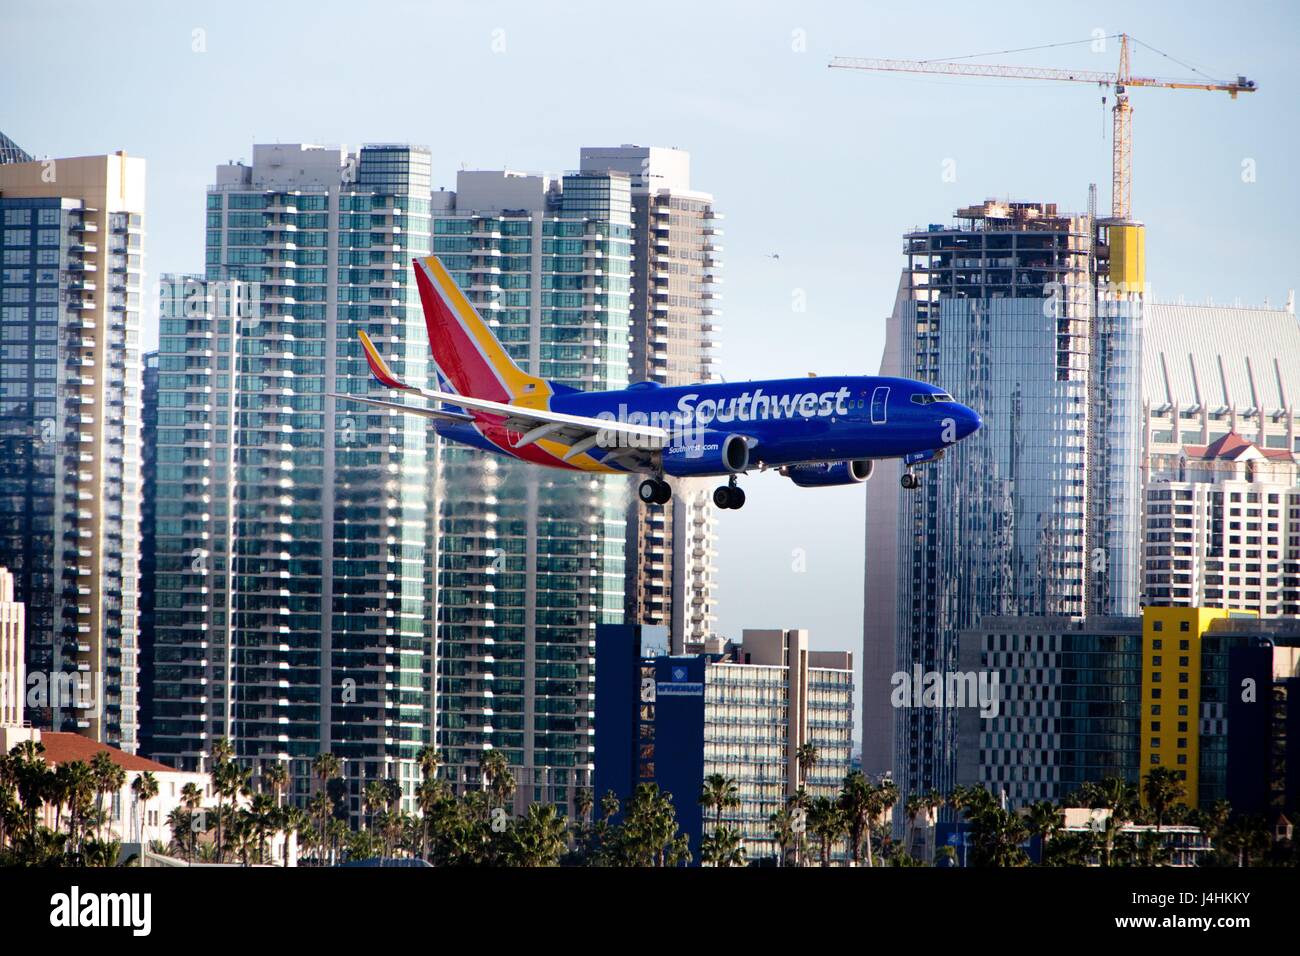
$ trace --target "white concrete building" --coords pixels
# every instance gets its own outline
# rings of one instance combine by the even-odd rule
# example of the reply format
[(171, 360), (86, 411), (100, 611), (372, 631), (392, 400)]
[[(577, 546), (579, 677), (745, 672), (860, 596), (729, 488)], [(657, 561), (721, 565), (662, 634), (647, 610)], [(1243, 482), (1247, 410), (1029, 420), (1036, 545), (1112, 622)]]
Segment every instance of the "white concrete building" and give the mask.
[[(0, 752), (6, 753), (24, 741), (33, 740), (44, 746), (43, 759), (52, 768), (73, 761), (91, 762), (99, 752), (107, 752), (114, 763), (125, 771), (122, 788), (105, 796), (103, 805), (109, 816), (102, 833), (105, 838), (119, 841), (123, 846), (123, 860), (156, 842), (169, 843), (173, 835), (168, 819), (172, 812), (183, 804), (182, 794), (187, 785), (193, 783), (202, 795), (200, 808), (216, 808), (218, 801), (207, 773), (179, 771), (160, 763), (72, 733), (46, 732), (26, 727), (0, 725)], [(134, 788), (136, 778), (151, 772), (158, 785), (158, 795), (147, 801), (138, 800)], [(280, 866), (285, 862), (285, 834), (275, 833), (267, 838), (268, 859)], [(42, 824), (53, 829), (58, 821), (55, 807), (46, 804)], [(288, 865), (297, 865), (297, 836), (289, 836)], [(251, 801), (249, 797), (239, 796), (234, 801), (236, 806), (247, 807)], [(205, 830), (198, 838), (200, 843), (212, 841), (212, 835)], [(61, 818), (66, 826), (66, 809)]]
[(24, 660), (24, 604), (15, 600), (13, 575), (6, 569), (0, 567), (0, 726), (21, 726), (24, 721), (24, 690), (26, 686)]
[(1291, 295), (1284, 308), (1149, 303), (1144, 314), (1143, 367), (1144, 604), (1240, 608), (1266, 616), (1300, 614), (1300, 471), (1295, 458), (1300, 449), (1300, 332)]

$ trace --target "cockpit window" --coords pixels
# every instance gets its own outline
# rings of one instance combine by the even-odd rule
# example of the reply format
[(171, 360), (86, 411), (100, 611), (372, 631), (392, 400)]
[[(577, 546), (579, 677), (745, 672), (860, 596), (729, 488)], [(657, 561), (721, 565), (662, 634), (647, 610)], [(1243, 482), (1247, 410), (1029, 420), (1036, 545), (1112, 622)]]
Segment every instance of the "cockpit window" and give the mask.
[(911, 397), (912, 402), (922, 405), (945, 402), (955, 402), (952, 396), (944, 392), (936, 393), (914, 393)]

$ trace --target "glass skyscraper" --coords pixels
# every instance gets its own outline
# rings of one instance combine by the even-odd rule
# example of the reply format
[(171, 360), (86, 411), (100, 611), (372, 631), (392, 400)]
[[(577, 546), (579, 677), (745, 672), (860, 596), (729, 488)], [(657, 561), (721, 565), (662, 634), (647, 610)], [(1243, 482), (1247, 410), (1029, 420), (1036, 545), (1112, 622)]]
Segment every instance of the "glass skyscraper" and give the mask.
[[(444, 773), (457, 788), (479, 786), (479, 759), (488, 748), (503, 751), (517, 776), (519, 802), (570, 803), (577, 787), (589, 786), (593, 755), (595, 626), (623, 620), (624, 540), (630, 487), (626, 478), (547, 470), (450, 444), (441, 449), (437, 661), (438, 742), (447, 766)], [(575, 173), (559, 179), (501, 171), (460, 172), (456, 190), (433, 193), (433, 250), (523, 370), (583, 390), (617, 389), (627, 384), (631, 206), (629, 177), (619, 172)]]
[(169, 277), (163, 286), (158, 364), (154, 754), (182, 769), (205, 768), (214, 740), (228, 736), (243, 763), (287, 761), (293, 797), (303, 801), (312, 790), (310, 760), (324, 750), (342, 757), (351, 812), (359, 812), (361, 791), (368, 780), (397, 779), (408, 801), (418, 775), (415, 754), (431, 738), (431, 623), (426, 599), (434, 549), (430, 433), (423, 419), (327, 397), (332, 393), (367, 395), (373, 388), (355, 332), (365, 329), (401, 375), (425, 381), (430, 349), (409, 263), (430, 250), (429, 154), (424, 148), (372, 145), (356, 151), (291, 144), (254, 146), (253, 163), (218, 166), (216, 184), (207, 192), (207, 259), (204, 277)]
[(145, 161), (120, 154), (35, 161), (5, 140), (0, 145), (0, 423), (0, 565), (13, 571), (15, 599), (26, 605), (25, 653), (28, 679), (38, 681), (25, 717), (41, 729), (76, 732), (133, 753), (137, 748), (137, 669), (140, 476), (141, 355), (139, 342), (144, 233)]
[(991, 615), (1131, 615), (1137, 611), (1140, 391), (1137, 292), (1112, 299), (1105, 280), (1106, 232), (1091, 216), (1059, 214), (1053, 204), (1005, 204), (990, 202), (958, 211), (960, 226), (934, 226), (905, 235), (906, 262), (881, 373), (905, 375), (941, 386), (981, 414), (986, 427), (922, 470), (919, 491), (899, 491), (896, 466), (882, 470), (869, 486), (864, 699), (864, 730), (879, 742), (892, 731), (893, 755), (872, 757), (892, 770), (905, 795), (952, 788), (956, 765), (956, 710), (914, 706), (889, 713), (887, 669), (951, 672), (958, 669), (957, 635)]

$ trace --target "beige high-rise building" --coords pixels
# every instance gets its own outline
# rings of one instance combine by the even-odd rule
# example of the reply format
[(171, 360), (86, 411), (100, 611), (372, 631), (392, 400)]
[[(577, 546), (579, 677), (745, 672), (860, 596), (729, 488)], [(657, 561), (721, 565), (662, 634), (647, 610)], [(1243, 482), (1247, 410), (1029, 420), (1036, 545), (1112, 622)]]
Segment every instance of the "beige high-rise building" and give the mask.
[[(628, 173), (632, 186), (632, 290), (630, 298), (629, 381), (673, 386), (712, 381), (716, 358), (721, 272), (720, 219), (712, 195), (690, 188), (690, 153), (674, 148), (625, 145), (581, 148), (581, 169), (586, 172), (613, 170)], [(716, 623), (714, 591), (715, 585), (716, 531), (708, 481), (679, 480), (670, 503), (650, 506), (633, 497), (629, 505), (626, 574), (626, 621), (668, 627), (674, 654), (711, 636)]]
[(137, 583), (139, 552), (141, 355), (139, 346), (145, 195), (145, 162), (123, 154), (36, 160), (14, 147), (0, 164), (0, 444), (0, 563), (13, 572), (15, 597), (26, 605), (25, 655), (29, 681), (36, 674), (39, 707), (29, 700), (25, 717), (38, 727), (79, 733), (134, 753), (137, 742)]
[(25, 682), (24, 647), (24, 605), (15, 600), (13, 575), (6, 569), (0, 567), (0, 726), (20, 726), (24, 721), (24, 696)]

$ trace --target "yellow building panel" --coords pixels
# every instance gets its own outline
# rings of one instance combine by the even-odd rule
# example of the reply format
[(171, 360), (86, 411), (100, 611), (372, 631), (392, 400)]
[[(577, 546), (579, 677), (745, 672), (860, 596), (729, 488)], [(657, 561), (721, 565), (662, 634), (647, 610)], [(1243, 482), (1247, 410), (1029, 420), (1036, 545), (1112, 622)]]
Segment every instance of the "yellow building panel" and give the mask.
[(1140, 719), (1140, 774), (1143, 778), (1157, 765), (1179, 772), (1185, 783), (1184, 803), (1196, 807), (1199, 788), (1199, 717), (1201, 698), (1201, 640), (1213, 621), (1250, 612), (1220, 608), (1188, 607), (1148, 607), (1143, 609), (1143, 651), (1142, 708)]
[(1143, 291), (1145, 286), (1145, 227), (1137, 224), (1110, 226), (1108, 234), (1110, 250), (1110, 283), (1121, 293)]

